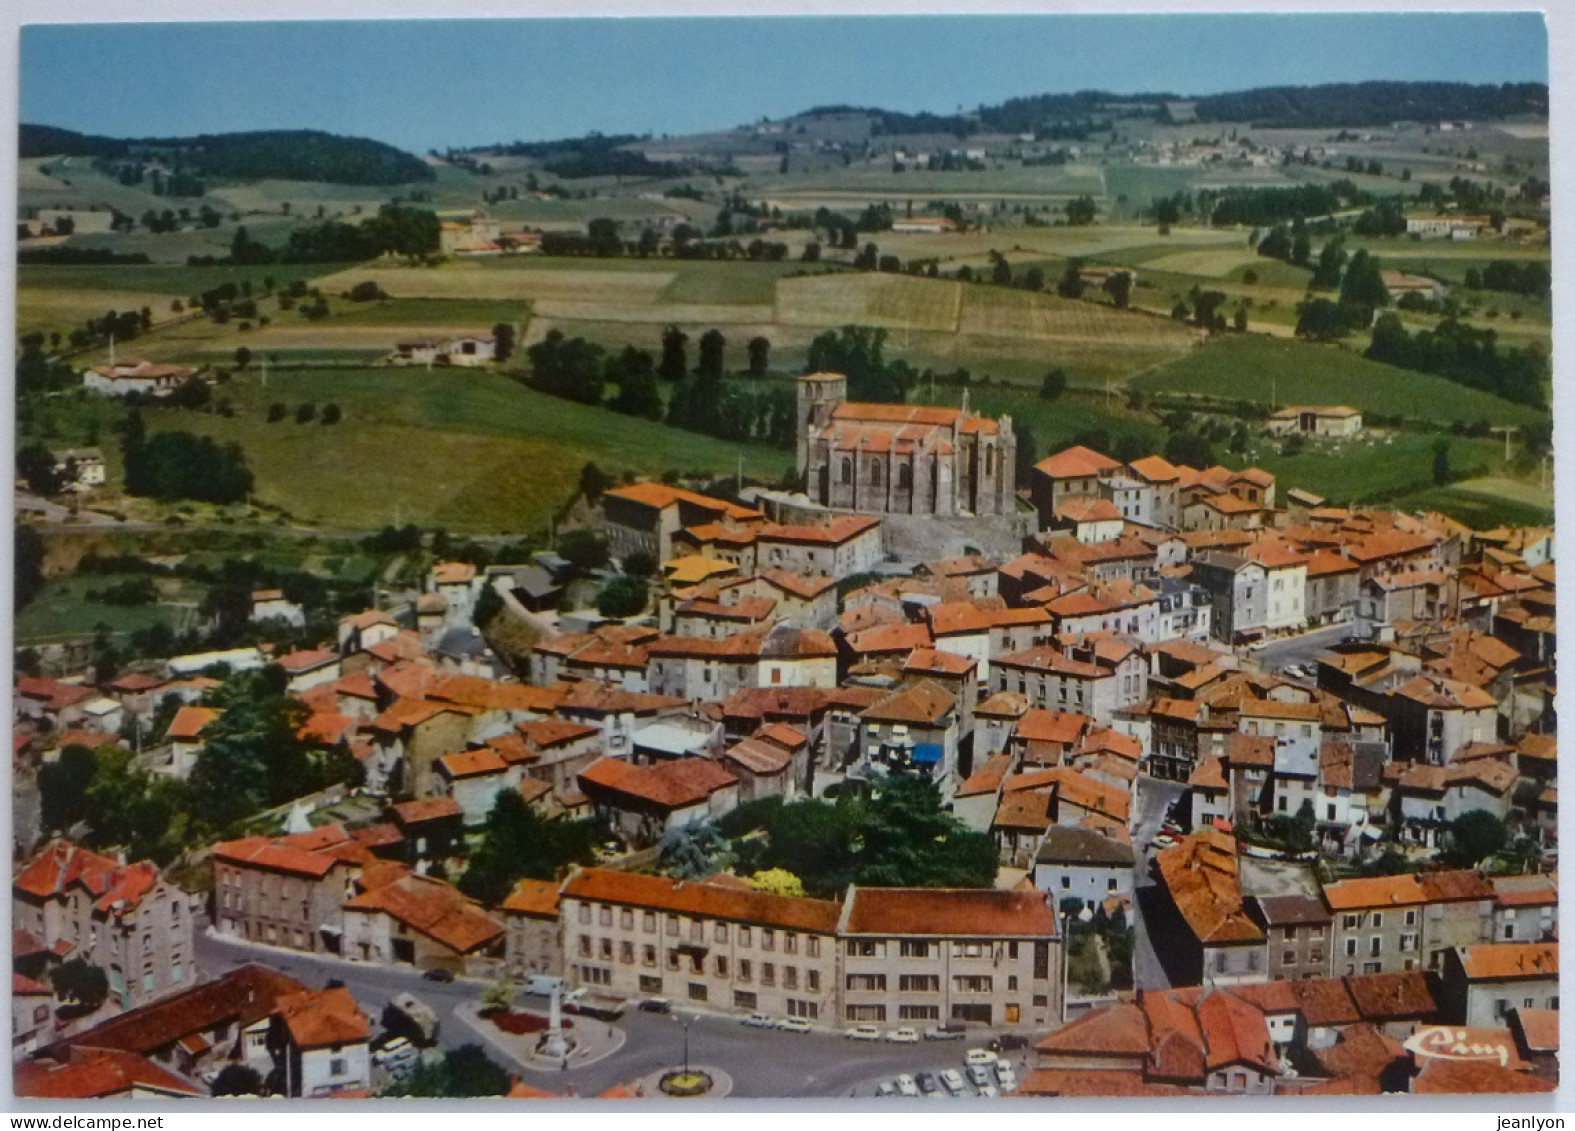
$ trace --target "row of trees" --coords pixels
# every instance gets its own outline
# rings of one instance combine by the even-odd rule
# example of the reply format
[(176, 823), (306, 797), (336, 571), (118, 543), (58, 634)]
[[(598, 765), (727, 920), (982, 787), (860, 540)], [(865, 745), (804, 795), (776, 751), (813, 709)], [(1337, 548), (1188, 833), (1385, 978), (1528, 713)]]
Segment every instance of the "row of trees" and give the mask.
[(1365, 200), (1366, 196), (1348, 179), (1325, 185), (1302, 185), (1280, 188), (1232, 188), (1214, 195), (1204, 190), (1198, 193), (1199, 208), (1207, 213), (1213, 226), (1271, 226), (1294, 220), (1328, 215), (1342, 208)]
[(1547, 295), (1552, 284), (1548, 265), (1535, 261), (1519, 264), (1512, 261), (1493, 260), (1483, 269), (1469, 268), (1465, 273), (1464, 280), (1465, 286), (1471, 289), (1500, 291), (1538, 297)]
[(1495, 331), (1475, 328), (1454, 318), (1447, 318), (1432, 329), (1408, 333), (1396, 315), (1384, 314), (1375, 325), (1366, 357), (1398, 366), (1433, 373), (1469, 387), (1480, 389), (1517, 403), (1543, 408), (1546, 402), (1546, 383), (1549, 373), (1547, 356), (1536, 343), (1500, 351), (1497, 347)]
[(185, 499), (221, 504), (244, 501), (254, 488), (254, 478), (238, 443), (221, 444), (208, 437), (181, 431), (162, 431), (147, 435), (139, 410), (132, 409), (121, 427), (125, 490), (128, 494), (168, 501)]
[(272, 248), (252, 238), (245, 226), (238, 227), (233, 235), (228, 258), (211, 262), (234, 265), (254, 265), (278, 262), (303, 264), (360, 261), (388, 254), (417, 258), (438, 251), (440, 244), (440, 224), (435, 213), (429, 210), (389, 204), (382, 207), (376, 215), (352, 224), (336, 220), (327, 220), (292, 230), (283, 248)]

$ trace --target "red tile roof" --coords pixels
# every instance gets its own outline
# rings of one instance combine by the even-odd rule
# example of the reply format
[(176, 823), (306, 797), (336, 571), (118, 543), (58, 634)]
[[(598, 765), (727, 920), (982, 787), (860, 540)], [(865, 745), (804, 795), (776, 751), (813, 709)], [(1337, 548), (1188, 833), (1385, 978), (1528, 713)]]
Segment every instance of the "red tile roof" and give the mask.
[(682, 808), (702, 803), (718, 790), (737, 784), (738, 779), (714, 762), (703, 758), (680, 758), (650, 766), (637, 766), (620, 759), (603, 757), (578, 774), (579, 786), (604, 790), (670, 809)]
[(454, 818), (461, 816), (462, 809), (451, 796), (444, 795), (414, 800), (396, 804), (391, 806), (396, 824), (406, 826), (424, 821)]
[(64, 1063), (40, 1059), (22, 1061), (14, 1068), (13, 1083), (19, 1098), (69, 1100), (128, 1098), (138, 1090), (171, 1096), (204, 1097), (204, 1090), (138, 1054), (99, 1048), (78, 1048), (70, 1051)]
[(1033, 937), (1054, 938), (1057, 934), (1057, 917), (1041, 891), (1004, 891), (992, 889), (935, 889), (854, 887), (850, 889), (843, 931), (850, 934)]
[(1053, 478), (1084, 478), (1097, 476), (1104, 473), (1119, 470), (1122, 465), (1117, 461), (1085, 446), (1077, 445), (1064, 449), (1035, 464), (1035, 470)]
[(124, 865), (111, 858), (92, 852), (63, 839), (53, 840), (21, 869), (13, 881), (13, 891), (42, 900), (64, 895), (77, 885), (85, 890), (98, 910), (118, 912), (135, 908), (143, 896), (160, 882), (158, 868), (147, 861)]
[(236, 1023), (245, 1028), (273, 1013), (277, 1001), (288, 995), (303, 992), (308, 988), (290, 975), (261, 965), (249, 964), (224, 973), (213, 980), (114, 1017), (70, 1038), (72, 1044), (82, 1048), (109, 1049), (151, 1055), (190, 1035)]
[(563, 887), (563, 897), (669, 911), (701, 917), (772, 926), (821, 934), (835, 933), (843, 904), (833, 901), (781, 895), (711, 883), (677, 880), (666, 877), (588, 868), (573, 874)]
[(1460, 959), (1467, 978), (1474, 980), (1498, 980), (1522, 978), (1556, 978), (1558, 973), (1558, 942), (1501, 942), (1478, 944), (1460, 948)]
[(382, 912), (429, 937), (459, 954), (468, 954), (483, 948), (503, 935), (503, 926), (450, 884), (428, 877), (410, 874), (346, 901), (343, 908), (348, 912)]
[(519, 881), (500, 906), (501, 911), (519, 913), (532, 917), (557, 919), (560, 911), (561, 882), (525, 878)]
[(309, 1049), (366, 1042), (371, 1036), (371, 1023), (356, 1003), (349, 990), (342, 985), (332, 988), (289, 995), (278, 999), (278, 1011), (295, 1044), (302, 1049)]
[(1097, 1007), (1052, 1032), (1034, 1045), (1039, 1054), (1062, 1054), (1079, 1057), (1087, 1055), (1146, 1058), (1149, 1048), (1147, 1018), (1143, 1010), (1131, 1002), (1119, 1002)]

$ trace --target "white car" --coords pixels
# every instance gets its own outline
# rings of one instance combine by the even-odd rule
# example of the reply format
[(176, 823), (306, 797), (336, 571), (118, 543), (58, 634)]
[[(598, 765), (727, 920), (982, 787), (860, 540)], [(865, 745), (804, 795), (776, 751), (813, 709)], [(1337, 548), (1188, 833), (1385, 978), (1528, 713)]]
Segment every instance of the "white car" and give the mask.
[(912, 1028), (905, 1027), (889, 1031), (885, 1036), (885, 1040), (892, 1043), (917, 1043), (920, 1039), (918, 1032)]
[(981, 1097), (995, 1097), (999, 1095), (998, 1089), (992, 1084), (985, 1084), (978, 1087), (978, 1095)]
[(899, 1095), (905, 1097), (916, 1097), (920, 1095), (916, 1082), (912, 1076), (905, 1073), (896, 1077), (895, 1083)]
[(799, 1033), (807, 1033), (812, 1029), (808, 1020), (797, 1017), (788, 1017), (777, 1021), (776, 1028), (783, 1031)]
[(967, 1071), (968, 1081), (978, 1088), (993, 1085), (994, 1079), (989, 1067), (983, 1064), (971, 1064)]
[(762, 1028), (773, 1028), (776, 1024), (775, 1020), (769, 1015), (762, 1013), (753, 1013), (742, 1019), (742, 1024), (749, 1027)]
[(967, 1052), (965, 1060), (968, 1066), (993, 1066), (999, 1059), (995, 1052), (986, 1048), (974, 1048)]
[(1008, 1092), (1015, 1090), (1017, 1086), (1017, 1081), (1013, 1067), (1009, 1062), (1001, 1061), (996, 1064), (996, 1074), (999, 1085), (1002, 1090)]
[(962, 1094), (965, 1088), (963, 1077), (957, 1069), (949, 1068), (939, 1074), (939, 1078), (942, 1085), (948, 1093), (954, 1096)]
[(872, 1041), (879, 1041), (883, 1037), (879, 1028), (873, 1025), (862, 1024), (847, 1030), (846, 1037), (851, 1040)]

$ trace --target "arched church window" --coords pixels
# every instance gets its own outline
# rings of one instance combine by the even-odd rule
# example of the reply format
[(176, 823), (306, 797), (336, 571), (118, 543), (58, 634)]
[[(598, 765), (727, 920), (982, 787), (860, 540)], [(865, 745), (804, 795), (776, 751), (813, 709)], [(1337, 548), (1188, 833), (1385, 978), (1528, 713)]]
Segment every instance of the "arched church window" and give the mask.
[(912, 485), (912, 470), (909, 464), (904, 463), (898, 467), (898, 480), (897, 485), (899, 489), (911, 489)]
[(852, 482), (852, 463), (851, 459), (846, 457), (841, 460), (840, 467), (840, 481), (843, 485)]
[(880, 487), (882, 480), (881, 464), (877, 461), (871, 464), (871, 482), (873, 486)]
[(988, 477), (994, 474), (994, 451), (993, 447), (986, 447), (985, 452), (985, 473)]

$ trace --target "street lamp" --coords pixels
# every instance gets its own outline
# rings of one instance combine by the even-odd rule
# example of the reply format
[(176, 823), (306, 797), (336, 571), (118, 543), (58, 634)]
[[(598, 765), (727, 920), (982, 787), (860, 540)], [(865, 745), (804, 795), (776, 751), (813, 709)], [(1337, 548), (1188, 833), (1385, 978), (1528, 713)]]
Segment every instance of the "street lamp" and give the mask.
[(690, 1014), (687, 1019), (679, 1018), (683, 1033), (683, 1073), (687, 1076), (690, 1070), (689, 1057), (689, 1030), (691, 1026), (698, 1018), (698, 1014)]

